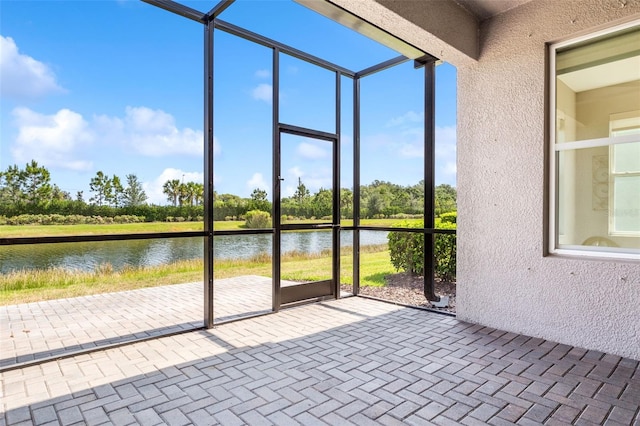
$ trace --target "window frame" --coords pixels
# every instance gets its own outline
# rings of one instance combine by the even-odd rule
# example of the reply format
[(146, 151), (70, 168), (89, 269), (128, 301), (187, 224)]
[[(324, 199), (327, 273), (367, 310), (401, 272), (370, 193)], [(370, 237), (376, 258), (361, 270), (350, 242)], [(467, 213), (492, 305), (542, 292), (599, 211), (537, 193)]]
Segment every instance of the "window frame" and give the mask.
[[(624, 231), (616, 229), (615, 217), (612, 213), (615, 208), (615, 184), (617, 179), (623, 179), (627, 177), (640, 177), (640, 166), (637, 170), (622, 172), (615, 169), (615, 148), (617, 144), (611, 144), (609, 147), (609, 199), (609, 218), (608, 231), (610, 236), (628, 237), (632, 237), (636, 238), (640, 237), (640, 225), (638, 230), (634, 231)], [(611, 138), (620, 137), (612, 135), (617, 131), (623, 130), (624, 131), (631, 130), (633, 135), (640, 141), (640, 110), (636, 110), (622, 113), (611, 114), (609, 124), (610, 127), (609, 132)], [(631, 126), (620, 128), (615, 126), (615, 122), (628, 121)]]
[[(550, 255), (561, 255), (629, 260), (640, 260), (640, 249), (606, 247), (600, 246), (583, 246), (575, 245), (560, 247), (559, 240), (559, 211), (558, 207), (559, 177), (560, 173), (558, 158), (560, 151), (574, 151), (585, 148), (604, 146), (612, 146), (623, 143), (635, 142), (639, 139), (637, 135), (624, 135), (559, 143), (555, 142), (558, 128), (556, 71), (558, 51), (568, 47), (591, 41), (595, 41), (600, 37), (635, 27), (640, 27), (640, 19), (635, 19), (626, 23), (599, 30), (577, 37), (558, 42), (548, 44), (548, 67), (547, 71), (548, 85), (548, 120), (547, 129), (548, 151), (548, 209), (547, 213), (548, 223), (546, 251)], [(612, 236), (623, 236), (618, 233)], [(611, 229), (609, 223), (606, 228)], [(609, 222), (613, 219), (609, 218)]]

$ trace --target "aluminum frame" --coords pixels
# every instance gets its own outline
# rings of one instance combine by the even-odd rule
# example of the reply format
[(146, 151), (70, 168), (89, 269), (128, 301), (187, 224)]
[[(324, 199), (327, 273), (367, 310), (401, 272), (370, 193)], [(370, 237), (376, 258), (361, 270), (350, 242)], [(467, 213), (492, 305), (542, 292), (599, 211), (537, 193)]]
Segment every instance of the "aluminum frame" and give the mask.
[[(0, 246), (13, 245), (94, 241), (121, 241), (139, 239), (204, 237), (204, 328), (211, 328), (215, 325), (213, 297), (214, 293), (214, 261), (213, 240), (216, 235), (273, 234), (274, 248), (272, 261), (273, 283), (272, 311), (277, 312), (281, 306), (280, 269), (281, 254), (279, 248), (282, 226), (264, 230), (214, 231), (213, 196), (214, 151), (213, 146), (214, 126), (213, 82), (214, 34), (217, 29), (273, 49), (273, 189), (272, 218), (280, 217), (280, 196), (279, 163), (281, 154), (279, 144), (280, 133), (284, 132), (333, 141), (333, 217), (331, 225), (333, 236), (333, 254), (332, 267), (334, 279), (333, 296), (339, 298), (340, 262), (340, 230), (353, 230), (353, 294), (358, 296), (360, 280), (360, 230), (422, 232), (431, 244), (425, 244), (425, 297), (429, 300), (439, 300), (434, 291), (434, 273), (433, 238), (435, 234), (456, 234), (455, 230), (440, 230), (434, 228), (435, 110), (435, 66), (438, 59), (428, 54), (414, 62), (417, 67), (425, 67), (425, 133), (424, 148), (425, 202), (424, 206), (425, 222), (424, 228), (398, 228), (361, 226), (360, 217), (360, 142), (360, 79), (411, 60), (402, 55), (356, 72), (221, 20), (216, 17), (230, 6), (235, 0), (221, 0), (206, 14), (171, 0), (141, 0), (144, 2), (202, 24), (204, 29), (204, 108), (205, 148), (204, 165), (205, 184), (204, 205), (205, 209), (204, 230), (189, 232), (58, 236), (47, 237), (0, 238)], [(279, 123), (279, 57), (280, 53), (289, 55), (336, 73), (336, 134), (331, 134)], [(340, 227), (340, 186), (341, 76), (350, 77), (353, 81), (353, 227)]]

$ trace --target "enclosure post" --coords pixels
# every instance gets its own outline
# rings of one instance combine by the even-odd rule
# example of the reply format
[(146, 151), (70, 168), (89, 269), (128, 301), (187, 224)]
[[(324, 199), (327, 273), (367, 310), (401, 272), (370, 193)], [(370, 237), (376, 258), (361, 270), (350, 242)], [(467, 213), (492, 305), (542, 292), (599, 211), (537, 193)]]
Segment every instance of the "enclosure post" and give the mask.
[(358, 296), (360, 287), (360, 237), (359, 233), (360, 219), (360, 78), (357, 74), (353, 80), (354, 86), (353, 91), (354, 95), (353, 106), (353, 130), (354, 134), (353, 139), (353, 190), (352, 194), (353, 198), (352, 202), (353, 214), (353, 294)]
[(340, 261), (340, 243), (341, 233), (340, 229), (341, 217), (340, 198), (341, 200), (340, 169), (341, 139), (340, 135), (341, 131), (341, 74), (336, 71), (335, 94), (335, 100), (336, 126), (335, 131), (336, 135), (336, 139), (333, 145), (333, 183), (332, 240), (332, 254), (334, 286), (333, 290), (336, 300), (340, 297), (341, 280)]
[(279, 48), (273, 48), (272, 93), (272, 126), (273, 136), (272, 143), (273, 147), (272, 174), (273, 192), (272, 201), (272, 208), (274, 231), (272, 245), (272, 308), (273, 312), (277, 312), (281, 304), (281, 296), (280, 292), (281, 284), (280, 276), (281, 272), (281, 207), (280, 203), (281, 193), (281, 183), (282, 181), (280, 159), (281, 154), (280, 141), (279, 116)]
[(206, 234), (204, 244), (204, 324), (205, 328), (212, 328), (214, 324), (213, 300), (214, 296), (214, 216), (213, 212), (214, 194), (214, 144), (213, 111), (213, 43), (214, 24), (212, 20), (208, 20), (204, 28), (204, 112), (205, 147), (204, 152), (204, 230)]
[(435, 274), (434, 241), (435, 235), (433, 231), (435, 224), (434, 206), (435, 196), (435, 62), (435, 58), (430, 57), (423, 62), (425, 75), (424, 111), (424, 231), (423, 235), (424, 241), (424, 295), (428, 301), (440, 301), (439, 297), (435, 293)]

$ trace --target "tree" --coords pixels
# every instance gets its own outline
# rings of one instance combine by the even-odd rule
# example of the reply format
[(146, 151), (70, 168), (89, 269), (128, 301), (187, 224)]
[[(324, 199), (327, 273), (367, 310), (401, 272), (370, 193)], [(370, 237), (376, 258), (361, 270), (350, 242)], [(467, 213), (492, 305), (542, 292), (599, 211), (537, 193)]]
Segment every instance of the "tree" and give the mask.
[(340, 195), (341, 215), (348, 218), (353, 217), (353, 194), (351, 190), (346, 188), (341, 188)]
[(177, 206), (179, 200), (181, 187), (181, 183), (179, 179), (175, 179), (171, 180), (167, 180), (163, 186), (163, 192), (167, 197), (168, 201), (172, 202), (173, 206)]
[(112, 189), (108, 203), (116, 207), (120, 207), (124, 202), (124, 188), (119, 177), (115, 175), (111, 179), (111, 187)]
[(112, 198), (112, 190), (111, 179), (107, 176), (101, 171), (98, 171), (95, 177), (91, 179), (90, 184), (90, 189), (95, 195), (90, 198), (90, 202), (99, 206), (101, 206), (109, 202)]
[(329, 216), (331, 216), (333, 212), (333, 193), (331, 190), (320, 188), (318, 192), (314, 195), (312, 203), (313, 216), (319, 218)]
[(456, 188), (448, 184), (441, 184), (435, 187), (435, 207), (434, 205), (435, 214), (438, 215), (449, 212), (457, 210), (457, 205), (456, 201), (457, 195)]
[[(204, 199), (204, 184), (200, 183), (195, 183), (196, 193), (195, 204), (198, 205), (203, 205)], [(214, 190), (214, 201), (217, 194), (216, 194)]]
[(251, 199), (249, 203), (249, 210), (260, 210), (266, 212), (271, 212), (271, 204), (267, 198), (267, 192), (259, 188), (255, 188), (250, 197)]
[(8, 167), (6, 171), (0, 173), (0, 200), (4, 204), (12, 204), (20, 202), (24, 197), (21, 179), (22, 172), (16, 164)]
[(192, 206), (198, 204), (198, 200), (203, 198), (203, 185), (193, 182), (188, 182), (180, 184), (180, 194), (179, 201), (181, 206), (185, 204)]
[(293, 196), (293, 197), (299, 204), (303, 204), (305, 200), (309, 198), (310, 196), (310, 192), (302, 182), (300, 176), (298, 179), (298, 185), (296, 191)]
[(135, 174), (127, 174), (126, 177), (127, 185), (123, 192), (122, 201), (123, 206), (137, 206), (145, 204), (148, 198), (144, 190), (142, 185)]
[(25, 169), (21, 174), (20, 179), (22, 184), (25, 201), (35, 204), (41, 202), (49, 201), (51, 199), (52, 191), (52, 187), (50, 183), (50, 173), (45, 167), (41, 166), (34, 160), (26, 165)]
[(69, 192), (62, 190), (55, 184), (53, 186), (52, 184), (51, 196), (51, 200), (60, 200), (71, 201), (72, 199), (71, 195)]

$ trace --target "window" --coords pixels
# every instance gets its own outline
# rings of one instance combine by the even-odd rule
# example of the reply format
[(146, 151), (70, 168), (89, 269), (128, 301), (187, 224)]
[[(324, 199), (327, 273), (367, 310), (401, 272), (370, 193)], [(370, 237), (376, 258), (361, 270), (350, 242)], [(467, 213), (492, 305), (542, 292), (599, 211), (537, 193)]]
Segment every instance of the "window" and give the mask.
[(636, 22), (578, 39), (551, 45), (551, 129), (550, 252), (556, 253), (640, 259), (640, 20)]

